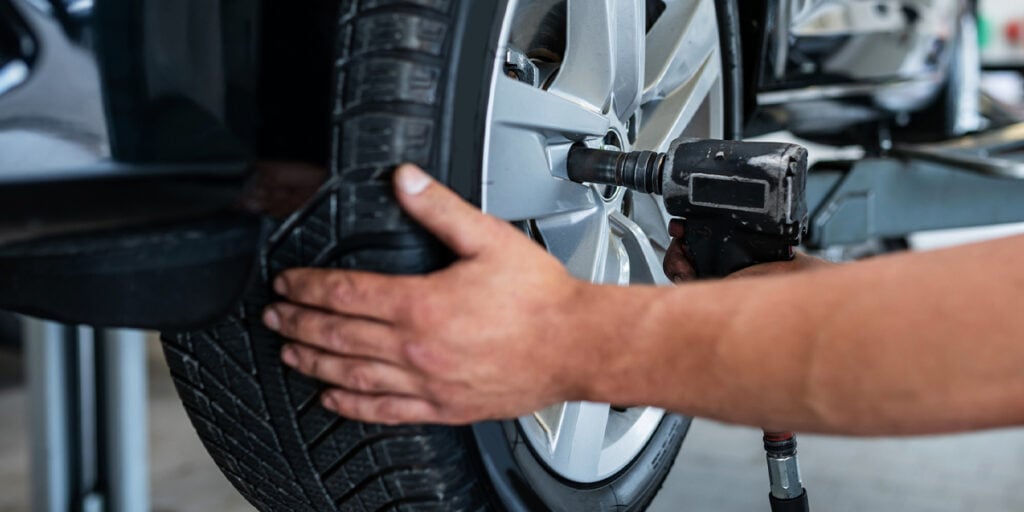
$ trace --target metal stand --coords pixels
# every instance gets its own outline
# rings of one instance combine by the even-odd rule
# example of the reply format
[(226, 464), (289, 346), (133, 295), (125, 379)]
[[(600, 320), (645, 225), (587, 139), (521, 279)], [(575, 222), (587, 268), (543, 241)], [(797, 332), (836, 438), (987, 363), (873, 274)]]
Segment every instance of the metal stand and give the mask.
[(814, 249), (849, 244), (858, 244), (875, 239), (899, 238), (922, 231), (991, 225), (1024, 221), (1024, 156), (1024, 123), (944, 143), (895, 147), (891, 153), (897, 158), (869, 158), (846, 164), (821, 163), (808, 175), (807, 190), (808, 210), (812, 212), (809, 236), (804, 242)]
[(146, 347), (144, 334), (136, 331), (116, 330), (96, 330), (86, 327), (75, 327), (25, 318), (23, 326), (28, 375), (32, 469), (32, 510), (40, 512), (135, 512), (149, 510), (148, 471)]

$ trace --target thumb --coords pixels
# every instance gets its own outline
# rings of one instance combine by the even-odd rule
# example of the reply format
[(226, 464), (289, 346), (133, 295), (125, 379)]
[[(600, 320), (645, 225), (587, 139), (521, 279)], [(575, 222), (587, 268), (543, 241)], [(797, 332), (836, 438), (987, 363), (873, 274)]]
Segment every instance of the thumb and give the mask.
[(478, 255), (486, 248), (488, 239), (493, 241), (497, 233), (506, 226), (465, 201), (451, 190), (439, 183), (417, 166), (405, 163), (396, 170), (394, 177), (396, 195), (403, 208), (407, 213), (461, 257), (470, 257)]

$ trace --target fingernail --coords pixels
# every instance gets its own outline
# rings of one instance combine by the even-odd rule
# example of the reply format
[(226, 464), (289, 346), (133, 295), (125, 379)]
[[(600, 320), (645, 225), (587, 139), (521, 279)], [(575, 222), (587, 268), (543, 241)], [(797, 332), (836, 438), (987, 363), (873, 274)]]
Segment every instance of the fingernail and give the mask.
[(337, 404), (335, 399), (331, 396), (327, 394), (324, 394), (321, 399), (322, 406), (326, 409), (334, 411), (338, 410), (337, 409)]
[(285, 345), (282, 350), (282, 359), (288, 366), (295, 367), (298, 365), (298, 355), (296, 350), (293, 346), (289, 345)]
[(417, 195), (424, 191), (430, 184), (432, 178), (416, 166), (410, 165), (404, 165), (398, 169), (398, 183), (403, 193), (410, 195)]
[(280, 327), (280, 316), (273, 307), (267, 307), (263, 315), (263, 321), (266, 326), (270, 329), (274, 331), (278, 331)]
[(274, 291), (280, 295), (287, 295), (288, 289), (287, 282), (283, 276), (278, 276), (274, 281), (273, 285)]

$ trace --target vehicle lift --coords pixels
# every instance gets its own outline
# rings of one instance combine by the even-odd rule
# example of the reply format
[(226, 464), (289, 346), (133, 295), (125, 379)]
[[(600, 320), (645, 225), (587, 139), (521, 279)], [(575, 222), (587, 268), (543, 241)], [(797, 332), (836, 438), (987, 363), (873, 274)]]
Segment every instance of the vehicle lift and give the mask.
[(31, 474), (30, 509), (37, 512), (136, 512), (149, 510), (148, 431), (146, 335), (140, 331), (95, 329), (82, 326), (71, 326), (23, 317), (22, 325), (28, 392)]
[[(806, 150), (793, 144), (679, 139), (665, 155), (648, 152), (621, 153), (578, 147), (569, 154), (568, 174), (574, 181), (622, 186), (646, 193), (662, 194), (668, 212), (687, 219), (686, 235), (698, 275), (715, 278), (755, 263), (788, 259), (799, 244), (811, 250), (903, 237), (921, 231), (1024, 222), (1024, 126), (1023, 122), (943, 143), (885, 147), (879, 155), (850, 162), (821, 162), (808, 169)], [(145, 335), (139, 331), (105, 330), (27, 319), (23, 320), (30, 402), (33, 511), (133, 512), (149, 510)], [(802, 486), (796, 456), (796, 438), (790, 433), (766, 432), (763, 440), (769, 469), (771, 506), (774, 512), (808, 510), (806, 490)]]

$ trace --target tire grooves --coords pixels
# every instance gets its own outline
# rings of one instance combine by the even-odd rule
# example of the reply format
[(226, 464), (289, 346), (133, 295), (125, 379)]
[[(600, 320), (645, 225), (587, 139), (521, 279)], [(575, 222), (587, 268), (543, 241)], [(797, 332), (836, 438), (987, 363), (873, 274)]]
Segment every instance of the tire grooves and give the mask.
[(368, 52), (356, 59), (352, 59), (348, 58), (335, 60), (335, 71), (346, 71), (349, 66), (355, 63), (360, 62), (366, 59), (392, 59), (415, 64), (437, 67), (444, 66), (445, 60), (433, 54), (425, 52), (385, 50), (377, 50), (372, 52)]
[[(414, 161), (444, 181), (449, 170), (441, 166), (437, 148), (452, 142), (443, 139), (451, 129), (445, 116), (453, 101), (451, 47), (458, 19), (465, 29), (468, 7), (482, 0), (340, 0), (341, 11), (334, 75), (338, 103), (331, 107), (333, 147), (332, 178), (308, 205), (284, 223), (273, 235), (261, 258), (261, 274), (238, 310), (221, 323), (200, 332), (165, 336), (165, 350), (180, 396), (208, 451), (235, 487), (260, 511), (410, 510), (490, 511), (488, 480), (469, 429), (428, 426), (386, 427), (339, 419), (318, 405), (321, 385), (283, 368), (278, 359), (282, 340), (259, 325), (261, 308), (273, 299), (268, 282), (283, 269), (298, 266), (340, 267), (397, 273), (419, 273), (435, 269), (447, 260), (447, 254), (404, 217), (390, 193), (389, 170), (401, 162)], [(353, 74), (389, 72), (395, 75), (414, 76), (416, 83), (380, 79), (359, 91), (346, 82)]]
[(374, 444), (385, 440), (398, 439), (407, 439), (416, 435), (403, 432), (391, 432), (389, 433), (384, 433), (363, 439), (343, 453), (339, 455), (337, 461), (320, 473), (321, 480), (325, 480), (329, 479), (336, 474), (339, 469), (360, 451)]
[(372, 103), (358, 106), (348, 110), (334, 117), (335, 121), (340, 122), (348, 121), (368, 116), (395, 115), (399, 115), (417, 117), (425, 117), (434, 115), (437, 109), (434, 107), (412, 102), (394, 102), (386, 107), (381, 107)]
[(388, 15), (399, 14), (411, 15), (438, 22), (447, 23), (450, 21), (446, 12), (412, 4), (404, 5), (399, 4), (395, 5), (360, 9), (359, 16), (372, 16), (380, 14)]
[(425, 505), (431, 504), (436, 501), (434, 497), (406, 497), (393, 500), (384, 504), (379, 507), (379, 510), (387, 512), (396, 511), (400, 510), (400, 507), (420, 504)]
[[(362, 480), (353, 485), (350, 491), (336, 499), (335, 504), (339, 508), (343, 507), (346, 502), (358, 496), (361, 490), (366, 488), (376, 481), (390, 475), (408, 472), (411, 473), (419, 469), (415, 466), (394, 466), (371, 474)], [(430, 498), (424, 498), (425, 501)]]
[[(193, 413), (199, 418), (209, 422), (214, 422), (215, 418), (211, 415), (208, 415), (193, 408), (192, 409)], [(264, 451), (273, 451), (271, 447), (260, 441), (255, 437), (250, 438), (254, 440)], [(269, 465), (266, 467), (284, 478), (287, 476), (279, 470)], [(181, 376), (172, 373), (172, 378), (181, 378)], [(225, 438), (233, 439), (231, 435), (224, 434)], [(191, 387), (191, 391), (196, 392), (200, 390)], [(234, 440), (237, 444), (241, 444), (236, 440)]]
[(326, 438), (335, 432), (341, 427), (345, 420), (340, 417), (335, 419), (319, 432), (311, 438), (308, 444), (310, 450), (314, 450), (318, 448)]
[[(276, 231), (262, 258), (263, 271), (237, 312), (214, 327), (195, 333), (167, 334), (164, 339), (172, 374), (190, 417), (211, 454), (233, 484), (260, 510), (367, 510), (398, 509), (405, 505), (418, 510), (479, 510), (486, 507), (483, 477), (466, 448), (467, 430), (419, 425), (395, 428), (359, 423), (334, 417), (319, 406), (321, 385), (283, 368), (277, 360), (282, 340), (259, 325), (260, 309), (272, 299), (267, 283), (282, 269), (297, 266), (346, 267), (413, 274), (436, 268), (448, 258), (403, 215), (390, 193), (387, 171), (403, 161), (412, 161), (436, 173), (445, 86), (454, 21), (465, 0), (340, 0), (338, 47), (335, 70), (337, 101), (333, 115), (335, 156), (330, 184), (305, 208)], [(403, 79), (365, 79), (384, 72)], [(260, 461), (286, 460), (274, 467)], [(349, 75), (360, 83), (345, 83)]]
[[(295, 476), (286, 466), (279, 468), (271, 468), (262, 461), (281, 458), (281, 449), (274, 429), (266, 429), (274, 439), (276, 446), (255, 453), (228, 432), (228, 422), (238, 420), (227, 416), (215, 417), (216, 408), (212, 405), (219, 401), (231, 404), (243, 403), (242, 399), (230, 391), (230, 385), (220, 387), (223, 392), (216, 396), (208, 391), (204, 382), (213, 376), (208, 372), (200, 369), (193, 348), (195, 342), (216, 346), (216, 338), (210, 334), (225, 325), (238, 325), (235, 317), (228, 319), (206, 332), (179, 335), (173, 339), (165, 337), (165, 355), (170, 366), (173, 379), (190, 418), (199, 431), (202, 441), (218, 465), (227, 473), (238, 490), (257, 507), (263, 510), (285, 510), (300, 507), (306, 502), (301, 489), (296, 486), (286, 490), (281, 486), (295, 481)], [(263, 482), (269, 482), (265, 469), (270, 469), (282, 476), (272, 487), (278, 491), (273, 495), (269, 494)], [(240, 336), (248, 342), (248, 333), (242, 332)], [(226, 445), (217, 439), (223, 439), (236, 447)], [(240, 460), (251, 460), (251, 464), (241, 464)], [(259, 439), (257, 435), (251, 434), (248, 439)], [(251, 380), (252, 374), (248, 372), (245, 377)], [(206, 365), (211, 365), (214, 361), (205, 361)], [(258, 387), (255, 393), (262, 394)]]
[(318, 395), (311, 395), (308, 399), (303, 402), (296, 407), (296, 414), (300, 419), (318, 403)]

